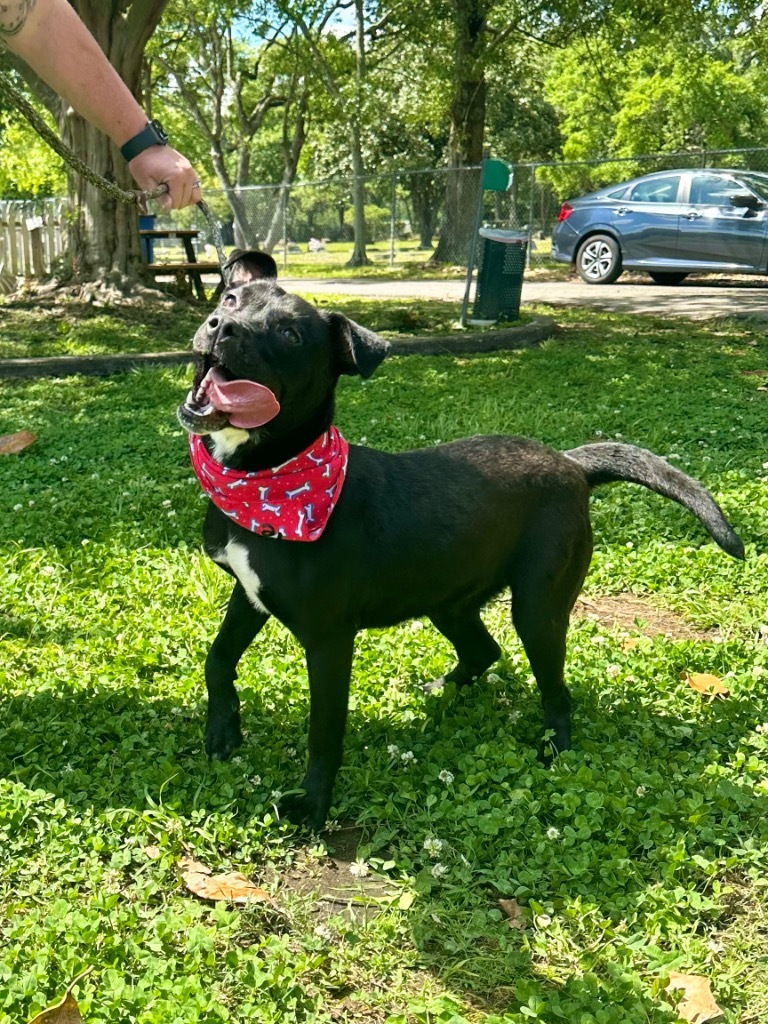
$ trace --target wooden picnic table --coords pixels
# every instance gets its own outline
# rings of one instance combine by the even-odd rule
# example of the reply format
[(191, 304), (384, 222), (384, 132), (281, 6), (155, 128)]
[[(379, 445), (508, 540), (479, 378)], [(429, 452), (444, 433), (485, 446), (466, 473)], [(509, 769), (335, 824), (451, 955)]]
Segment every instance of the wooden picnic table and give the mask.
[(205, 291), (201, 276), (204, 273), (219, 274), (220, 284), (224, 282), (221, 276), (221, 269), (218, 262), (198, 261), (193, 242), (199, 234), (198, 229), (139, 229), (140, 238), (178, 240), (182, 242), (186, 257), (184, 262), (159, 262), (149, 261), (147, 265), (150, 272), (156, 277), (167, 275), (179, 277), (188, 277), (194, 287), (198, 298), (202, 300), (206, 298)]

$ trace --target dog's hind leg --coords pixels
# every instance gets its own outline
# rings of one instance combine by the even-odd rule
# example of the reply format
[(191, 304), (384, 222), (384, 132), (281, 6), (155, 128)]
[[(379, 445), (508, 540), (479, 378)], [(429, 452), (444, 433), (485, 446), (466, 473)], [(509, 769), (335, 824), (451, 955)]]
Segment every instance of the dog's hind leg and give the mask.
[(549, 533), (547, 545), (533, 546), (534, 554), (516, 564), (511, 582), (513, 623), (522, 642), (541, 695), (545, 729), (552, 732), (552, 743), (557, 750), (567, 750), (571, 744), (571, 698), (564, 680), (567, 629), (571, 610), (578, 596), (588, 567), (591, 554), (591, 537), (576, 535), (563, 539)]
[(482, 622), (479, 610), (449, 609), (429, 616), (435, 627), (454, 645), (458, 658), (458, 664), (448, 673), (428, 686), (428, 689), (450, 681), (460, 687), (470, 684), (500, 658), (501, 650)]
[(300, 787), (304, 794), (288, 794), (280, 800), (279, 809), (294, 824), (307, 826), (316, 831), (323, 828), (331, 802), (334, 782), (342, 761), (355, 633), (347, 631), (309, 638), (299, 637), (305, 647), (310, 689), (310, 715), (307, 770)]
[(234, 587), (223, 623), (209, 651), (205, 665), (205, 675), (208, 694), (208, 706), (205, 748), (209, 758), (225, 761), (242, 742), (242, 735), (240, 725), (239, 700), (234, 683), (237, 676), (236, 667), (243, 653), (269, 618), (269, 614), (254, 607), (238, 581)]

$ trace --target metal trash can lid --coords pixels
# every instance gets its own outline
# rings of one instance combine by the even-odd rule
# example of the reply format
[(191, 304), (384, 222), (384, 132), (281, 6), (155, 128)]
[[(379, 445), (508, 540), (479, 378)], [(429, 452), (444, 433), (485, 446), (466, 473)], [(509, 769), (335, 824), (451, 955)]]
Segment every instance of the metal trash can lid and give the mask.
[(496, 228), (489, 228), (481, 227), (478, 232), (481, 237), (504, 243), (515, 243), (519, 244), (528, 241), (528, 234), (525, 232)]

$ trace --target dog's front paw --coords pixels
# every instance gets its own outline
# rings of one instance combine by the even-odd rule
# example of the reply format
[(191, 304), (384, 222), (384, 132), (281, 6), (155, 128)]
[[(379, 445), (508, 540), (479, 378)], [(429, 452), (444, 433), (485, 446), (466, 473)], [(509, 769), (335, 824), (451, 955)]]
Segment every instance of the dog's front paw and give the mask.
[(243, 742), (239, 714), (235, 713), (220, 717), (209, 717), (207, 722), (205, 746), (207, 756), (212, 760), (227, 760), (232, 754)]
[(328, 810), (328, 804), (322, 803), (305, 792), (296, 792), (287, 794), (281, 797), (277, 806), (280, 817), (286, 819), (296, 826), (317, 832), (321, 831), (325, 824)]

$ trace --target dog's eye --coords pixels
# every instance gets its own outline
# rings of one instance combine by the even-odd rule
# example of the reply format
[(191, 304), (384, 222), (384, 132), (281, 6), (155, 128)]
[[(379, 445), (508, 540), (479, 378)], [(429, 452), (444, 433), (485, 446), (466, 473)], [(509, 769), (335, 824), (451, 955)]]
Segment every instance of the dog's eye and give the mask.
[(284, 338), (294, 344), (300, 344), (302, 339), (300, 335), (294, 327), (286, 325), (279, 328), (279, 334)]
[(228, 293), (223, 296), (221, 301), (221, 305), (231, 308), (237, 306), (237, 300), (236, 296), (232, 293)]

